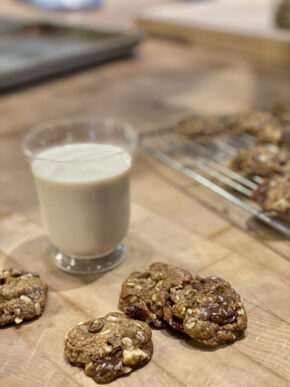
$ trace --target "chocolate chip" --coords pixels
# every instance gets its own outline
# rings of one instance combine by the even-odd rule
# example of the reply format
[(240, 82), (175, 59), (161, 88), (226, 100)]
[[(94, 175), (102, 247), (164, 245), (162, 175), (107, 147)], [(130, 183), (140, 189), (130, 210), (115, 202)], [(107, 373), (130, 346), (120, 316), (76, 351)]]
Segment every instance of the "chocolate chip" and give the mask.
[(122, 354), (122, 350), (118, 349), (116, 351), (105, 357), (106, 358), (96, 360), (93, 367), (88, 367), (86, 370), (87, 375), (96, 379), (104, 378), (107, 374), (113, 371), (114, 371), (115, 367), (121, 360)]
[(145, 273), (141, 273), (136, 276), (137, 278), (144, 279), (148, 279), (150, 277), (150, 273), (148, 272), (143, 272)]
[(223, 325), (231, 323), (235, 321), (237, 317), (237, 315), (236, 311), (231, 305), (227, 304), (228, 305), (223, 305), (216, 303), (212, 303), (206, 308), (202, 310), (200, 318), (203, 320), (208, 320), (220, 325)]
[[(174, 329), (179, 331), (184, 332), (183, 324), (183, 320), (177, 317), (172, 314), (172, 320), (170, 324), (173, 328)], [(171, 311), (172, 311), (172, 308), (173, 304), (171, 300), (169, 298), (166, 303), (166, 307)]]
[(143, 321), (146, 321), (148, 317), (148, 316), (145, 311), (141, 308), (139, 308), (136, 306), (128, 306), (125, 311), (126, 315), (132, 318), (139, 319)]
[(102, 359), (104, 360), (97, 360), (92, 368), (88, 368), (86, 371), (87, 375), (94, 378), (102, 378), (108, 374), (109, 372), (114, 370), (114, 365), (108, 360)]
[(89, 327), (88, 325), (88, 331), (91, 333), (96, 333), (100, 332), (103, 328), (104, 324), (103, 322), (99, 320), (95, 320)]
[(210, 320), (211, 314), (209, 310), (204, 308), (200, 310), (202, 311), (201, 312), (199, 318), (204, 321)]
[(288, 155), (284, 154), (282, 154), (280, 155), (278, 160), (280, 165), (286, 165), (288, 162)]
[(173, 329), (177, 330), (181, 332), (184, 332), (183, 324), (183, 320), (175, 316), (173, 316), (172, 319), (171, 325)]
[[(193, 289), (198, 291), (198, 289), (199, 291), (201, 287), (199, 283), (195, 281), (191, 282), (190, 284)], [(202, 282), (201, 280), (200, 282)]]
[(15, 270), (13, 271), (12, 272), (12, 277), (16, 277), (15, 278), (28, 274), (28, 272), (24, 272), (24, 271), (19, 272)]
[(282, 142), (284, 142), (290, 144), (290, 132), (284, 132), (282, 136)]

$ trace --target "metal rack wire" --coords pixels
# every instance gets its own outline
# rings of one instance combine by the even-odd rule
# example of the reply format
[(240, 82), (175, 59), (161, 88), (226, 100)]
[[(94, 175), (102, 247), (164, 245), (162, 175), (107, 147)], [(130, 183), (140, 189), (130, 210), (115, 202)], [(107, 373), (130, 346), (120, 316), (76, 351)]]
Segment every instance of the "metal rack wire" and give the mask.
[(274, 217), (266, 213), (251, 199), (253, 190), (264, 180), (259, 176), (256, 176), (251, 180), (228, 168), (227, 166), (229, 157), (234, 155), (240, 148), (250, 147), (254, 145), (254, 137), (245, 133), (241, 135), (228, 135), (214, 139), (214, 141), (209, 139), (198, 139), (192, 140), (188, 138), (175, 134), (171, 127), (163, 129), (146, 132), (141, 135), (141, 147), (147, 152), (162, 162), (179, 171), (238, 206), (242, 208), (264, 223), (290, 237), (290, 216), (278, 217)]

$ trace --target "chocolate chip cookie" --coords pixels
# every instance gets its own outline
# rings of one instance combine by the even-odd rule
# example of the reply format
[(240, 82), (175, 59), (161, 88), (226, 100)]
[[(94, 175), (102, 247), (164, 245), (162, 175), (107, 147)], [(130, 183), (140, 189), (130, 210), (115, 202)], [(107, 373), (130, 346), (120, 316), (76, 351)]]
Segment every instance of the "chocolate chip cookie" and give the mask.
[(244, 175), (250, 177), (256, 175), (263, 177), (268, 177), (274, 174), (282, 174), (290, 172), (290, 152), (286, 149), (278, 151), (273, 151), (263, 146), (259, 146), (252, 148), (245, 148), (240, 150), (231, 160), (230, 164), (231, 168), (242, 173)]
[(98, 383), (107, 383), (140, 367), (150, 361), (153, 351), (153, 346), (151, 338), (151, 330), (148, 324), (140, 321), (133, 320), (121, 313), (115, 312), (98, 319), (86, 322), (82, 322), (68, 331), (65, 340), (65, 355), (69, 362), (80, 367), (84, 367), (87, 375), (91, 377)]
[(253, 193), (253, 198), (267, 211), (271, 211), (282, 214), (288, 214), (290, 211), (290, 174), (283, 176), (277, 176), (270, 179), (266, 179), (263, 183), (261, 183), (258, 187)]
[(168, 325), (164, 320), (163, 305), (161, 299), (161, 288), (163, 293), (167, 293), (172, 286), (182, 286), (191, 281), (192, 277), (189, 272), (178, 267), (158, 262), (151, 265), (147, 271), (143, 272), (134, 272), (123, 282), (120, 296), (119, 305), (122, 311), (129, 316), (133, 318), (145, 321), (160, 329)]
[(290, 146), (290, 125), (274, 124), (268, 124), (264, 126), (264, 128), (259, 131), (257, 135), (257, 143), (269, 143), (278, 146)]
[(227, 127), (231, 132), (240, 133), (247, 132), (255, 135), (258, 131), (262, 129), (266, 124), (271, 123), (275, 121), (275, 117), (270, 112), (264, 111), (249, 111), (247, 112), (237, 113), (230, 116), (227, 121)]
[(200, 136), (208, 136), (220, 134), (225, 132), (225, 118), (216, 116), (205, 116), (194, 114), (192, 114), (179, 121), (175, 126), (174, 129), (177, 134), (179, 134), (191, 137)]
[(274, 106), (271, 110), (271, 111), (275, 117), (276, 116), (282, 123), (289, 123), (290, 125), (290, 103), (286, 104), (281, 104)]
[(22, 321), (31, 319), (42, 314), (43, 312), (47, 295), (47, 286), (39, 277), (38, 273), (32, 273), (16, 270), (18, 269), (10, 269), (0, 271), (0, 326), (3, 326), (12, 323), (20, 324)]
[(240, 297), (230, 285), (230, 284), (218, 277), (212, 277), (202, 278), (197, 276), (191, 283), (181, 288), (171, 288), (165, 303), (164, 312), (164, 316), (167, 322), (175, 329), (185, 333), (192, 338), (206, 345), (215, 346), (234, 341), (247, 327), (247, 318), (245, 310)]

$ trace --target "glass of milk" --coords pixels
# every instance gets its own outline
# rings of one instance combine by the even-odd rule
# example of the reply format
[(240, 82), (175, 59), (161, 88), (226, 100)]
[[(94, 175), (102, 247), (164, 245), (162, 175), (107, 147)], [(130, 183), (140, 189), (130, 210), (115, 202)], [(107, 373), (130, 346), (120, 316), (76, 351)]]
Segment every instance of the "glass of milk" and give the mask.
[(137, 135), (131, 125), (110, 119), (100, 119), (92, 117), (65, 119), (43, 125), (30, 132), (24, 139), (22, 146), (24, 153), (28, 156), (35, 181), (44, 225), (49, 239), (54, 247), (53, 257), (54, 263), (61, 269), (74, 274), (99, 273), (112, 269), (123, 261), (126, 249), (122, 242), (128, 230), (130, 209), (129, 175), (137, 143)]

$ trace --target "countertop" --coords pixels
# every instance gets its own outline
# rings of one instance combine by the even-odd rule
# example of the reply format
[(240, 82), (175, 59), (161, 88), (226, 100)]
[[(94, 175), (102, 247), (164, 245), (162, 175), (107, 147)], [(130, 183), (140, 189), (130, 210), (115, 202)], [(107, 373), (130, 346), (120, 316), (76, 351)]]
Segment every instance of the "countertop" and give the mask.
[[(63, 342), (66, 331), (75, 324), (117, 310), (118, 298), (122, 281), (134, 270), (143, 270), (153, 261), (160, 260), (180, 265), (198, 275), (218, 275), (230, 282), (242, 296), (248, 315), (248, 328), (244, 338), (230, 345), (214, 350), (204, 350), (193, 342), (168, 330), (153, 330), (154, 352), (152, 360), (148, 365), (126, 377), (114, 381), (111, 386), (280, 386), (287, 386), (290, 382), (290, 300), (289, 271), (290, 243), (284, 237), (253, 220), (244, 212), (175, 171), (171, 170), (140, 150), (135, 161), (131, 179), (132, 207), (131, 226), (125, 241), (128, 248), (127, 259), (117, 269), (99, 276), (73, 276), (62, 272), (53, 265), (50, 258), (50, 247), (41, 223), (37, 199), (29, 166), (20, 150), (21, 139), (35, 124), (59, 117), (89, 114), (106, 115), (128, 120), (141, 132), (170, 124), (189, 111), (218, 113), (233, 112), (254, 106), (259, 107), (280, 101), (289, 101), (290, 79), (288, 69), (252, 62), (231, 54), (164, 40), (149, 38), (138, 49), (135, 56), (5, 95), (0, 98), (0, 268), (12, 267), (39, 272), (50, 288), (45, 312), (38, 320), (18, 326), (0, 329), (0, 385), (5, 387), (76, 386), (96, 386), (80, 368), (70, 366), (63, 358)], [(0, 14), (9, 14), (10, 7), (7, 0)], [(19, 5), (18, 17), (24, 6)]]

